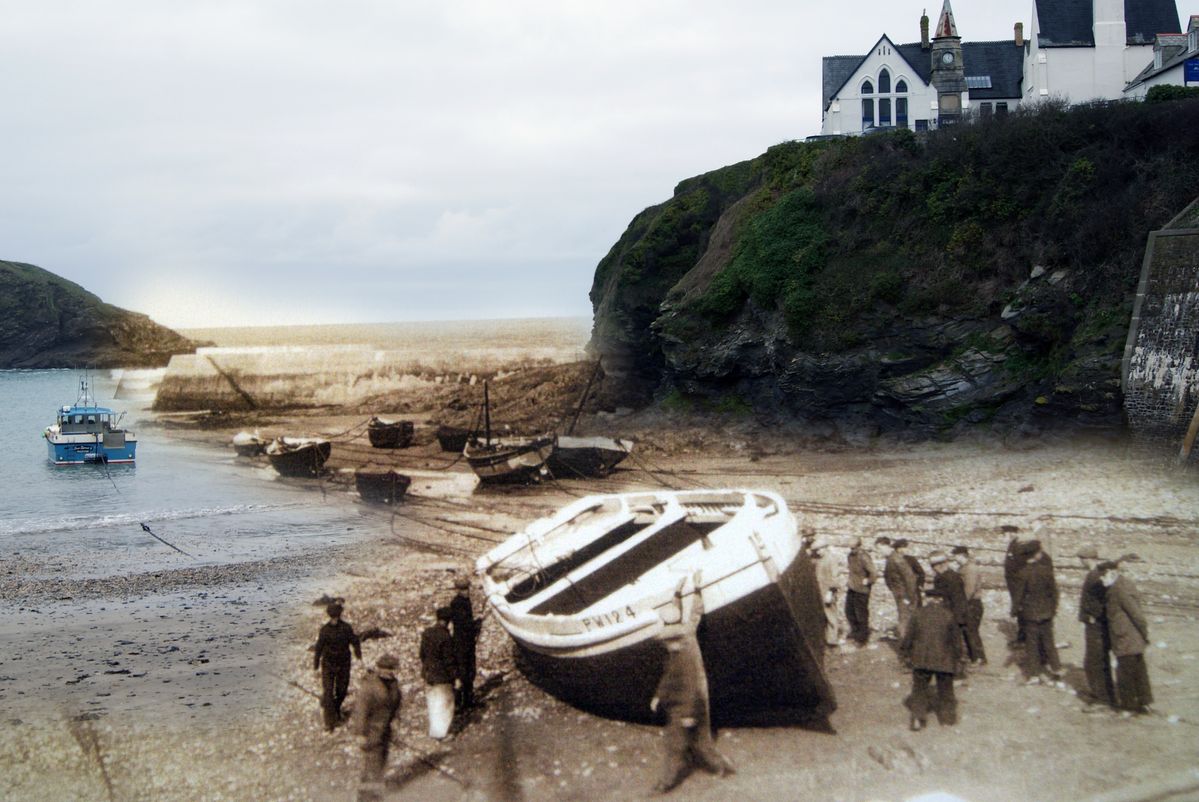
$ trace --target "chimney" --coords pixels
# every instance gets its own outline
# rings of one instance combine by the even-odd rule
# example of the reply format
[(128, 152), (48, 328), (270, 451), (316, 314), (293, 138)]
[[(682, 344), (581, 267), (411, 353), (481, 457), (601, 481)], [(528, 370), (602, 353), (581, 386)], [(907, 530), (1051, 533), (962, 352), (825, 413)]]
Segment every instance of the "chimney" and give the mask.
[(930, 46), (929, 37), (929, 19), (925, 9), (920, 20), (921, 40), (921, 46), (923, 50), (928, 50)]
[(1024, 45), (1023, 22), (1016, 22), (1014, 26), (1014, 42), (1017, 47), (1023, 47)]

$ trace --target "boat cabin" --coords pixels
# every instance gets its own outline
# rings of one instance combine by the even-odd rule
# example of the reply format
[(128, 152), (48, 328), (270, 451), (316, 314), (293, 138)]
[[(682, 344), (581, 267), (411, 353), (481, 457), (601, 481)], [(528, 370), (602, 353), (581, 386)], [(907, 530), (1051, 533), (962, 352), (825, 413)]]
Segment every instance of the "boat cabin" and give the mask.
[(112, 431), (115, 427), (119, 417), (111, 409), (96, 407), (77, 407), (65, 406), (60, 409), (57, 418), (60, 434), (85, 434), (106, 433)]

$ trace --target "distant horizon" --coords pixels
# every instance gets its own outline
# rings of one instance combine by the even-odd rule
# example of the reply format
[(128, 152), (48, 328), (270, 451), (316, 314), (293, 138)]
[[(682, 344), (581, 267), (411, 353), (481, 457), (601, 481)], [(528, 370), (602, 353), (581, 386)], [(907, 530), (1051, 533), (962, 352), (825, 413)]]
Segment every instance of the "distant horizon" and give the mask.
[(460, 323), (483, 324), (491, 322), (550, 321), (582, 321), (593, 322), (594, 315), (533, 315), (527, 316), (468, 318), (424, 319), (394, 320), (389, 321), (345, 322), (262, 324), (240, 324), (185, 326), (167, 326), (177, 332), (242, 329), (276, 329), (287, 328), (358, 327)]

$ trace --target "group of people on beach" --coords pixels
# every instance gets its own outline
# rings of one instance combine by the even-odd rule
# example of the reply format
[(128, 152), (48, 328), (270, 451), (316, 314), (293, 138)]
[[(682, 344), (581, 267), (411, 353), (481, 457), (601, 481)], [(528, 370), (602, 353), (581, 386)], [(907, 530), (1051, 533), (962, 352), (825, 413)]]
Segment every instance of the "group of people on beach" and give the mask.
[[(421, 672), (425, 685), (429, 737), (440, 742), (448, 737), (457, 712), (465, 712), (474, 705), (474, 684), (476, 673), (476, 646), (481, 620), (474, 616), (468, 578), (460, 577), (454, 581), (455, 594), (449, 604), (435, 608), (431, 625), (422, 631), (419, 644)], [(393, 736), (392, 726), (402, 707), (402, 694), (396, 675), (400, 665), (400, 657), (390, 652), (382, 655), (360, 676), (355, 699), (355, 730), (362, 738), (363, 766), (358, 795), (359, 800), (382, 799), (384, 773)], [(351, 668), (351, 653), (361, 661), (361, 641), (351, 625), (342, 619), (343, 601), (336, 600), (326, 606), (328, 621), (322, 626), (313, 649), (313, 669), (320, 673), (322, 684), (320, 703), (324, 728), (330, 733), (345, 720), (342, 707), (348, 692)]]
[[(927, 554), (932, 584), (918, 558), (908, 552), (909, 540), (883, 536), (874, 541), (885, 559), (882, 580), (894, 598), (897, 613), (896, 650), (902, 664), (912, 671), (911, 693), (906, 700), (913, 732), (924, 728), (932, 711), (941, 725), (954, 725), (958, 719), (953, 681), (965, 678), (967, 667), (988, 664), (980, 629), (984, 613), (981, 574), (966, 545)], [(1131, 554), (1117, 560), (1101, 560), (1095, 546), (1084, 546), (1077, 555), (1087, 573), (1080, 593), (1079, 616), (1085, 631), (1084, 671), (1086, 687), (1078, 690), (1088, 705), (1108, 705), (1130, 715), (1149, 713), (1153, 698), (1144, 655), (1149, 642), (1148, 625), (1135, 584), (1121, 569), (1121, 560), (1133, 559)], [(1026, 684), (1050, 683), (1065, 688), (1054, 630), (1060, 595), (1051, 558), (1039, 540), (1023, 540), (1013, 534), (1005, 553), (1004, 576), (1016, 631), (1009, 645), (1017, 651)], [(847, 558), (844, 612), (849, 632), (846, 644), (838, 610), (839, 585), (828, 539), (809, 534), (808, 548), (826, 616), (825, 643), (832, 648), (861, 648), (869, 642), (869, 593), (880, 577), (874, 562), (859, 538), (852, 538)], [(1114, 683), (1111, 667), (1112, 654), (1117, 658)]]

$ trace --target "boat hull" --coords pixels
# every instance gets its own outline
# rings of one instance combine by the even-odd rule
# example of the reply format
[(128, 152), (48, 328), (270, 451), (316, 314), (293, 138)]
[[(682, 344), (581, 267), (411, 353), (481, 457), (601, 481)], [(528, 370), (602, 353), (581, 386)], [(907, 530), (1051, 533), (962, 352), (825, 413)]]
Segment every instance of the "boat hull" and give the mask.
[(134, 463), (136, 459), (137, 438), (121, 433), (111, 432), (103, 436), (83, 435), (47, 436), (48, 450), (48, 458), (56, 465), (75, 465), (107, 463), (112, 464), (123, 464)]
[(436, 435), (440, 448), (444, 451), (461, 454), (465, 448), (471, 434), (469, 430), (443, 425), (437, 429)]
[(368, 425), (368, 434), (371, 445), (375, 448), (389, 449), (406, 448), (411, 444), (414, 434), (414, 424), (410, 421), (398, 421), (392, 422), (374, 418)]
[(545, 463), (552, 450), (553, 441), (547, 437), (519, 443), (494, 443), (490, 446), (480, 445), (467, 445), (463, 452), (470, 466), (481, 482), (487, 484), (513, 484), (537, 481), (545, 471)]
[(563, 479), (586, 477), (605, 477), (630, 454), (632, 443), (628, 441), (620, 441), (602, 437), (586, 438), (564, 437), (557, 438), (554, 448), (547, 461), (547, 467), (556, 478)]
[(404, 497), (411, 482), (411, 478), (394, 470), (379, 470), (361, 469), (355, 472), (355, 480), (356, 488), (361, 498), (366, 502), (391, 504), (397, 503)]
[(324, 470), (324, 465), (331, 453), (331, 442), (321, 441), (283, 450), (275, 449), (273, 445), (267, 452), (270, 463), (280, 475), (291, 477), (313, 477), (321, 475)]

